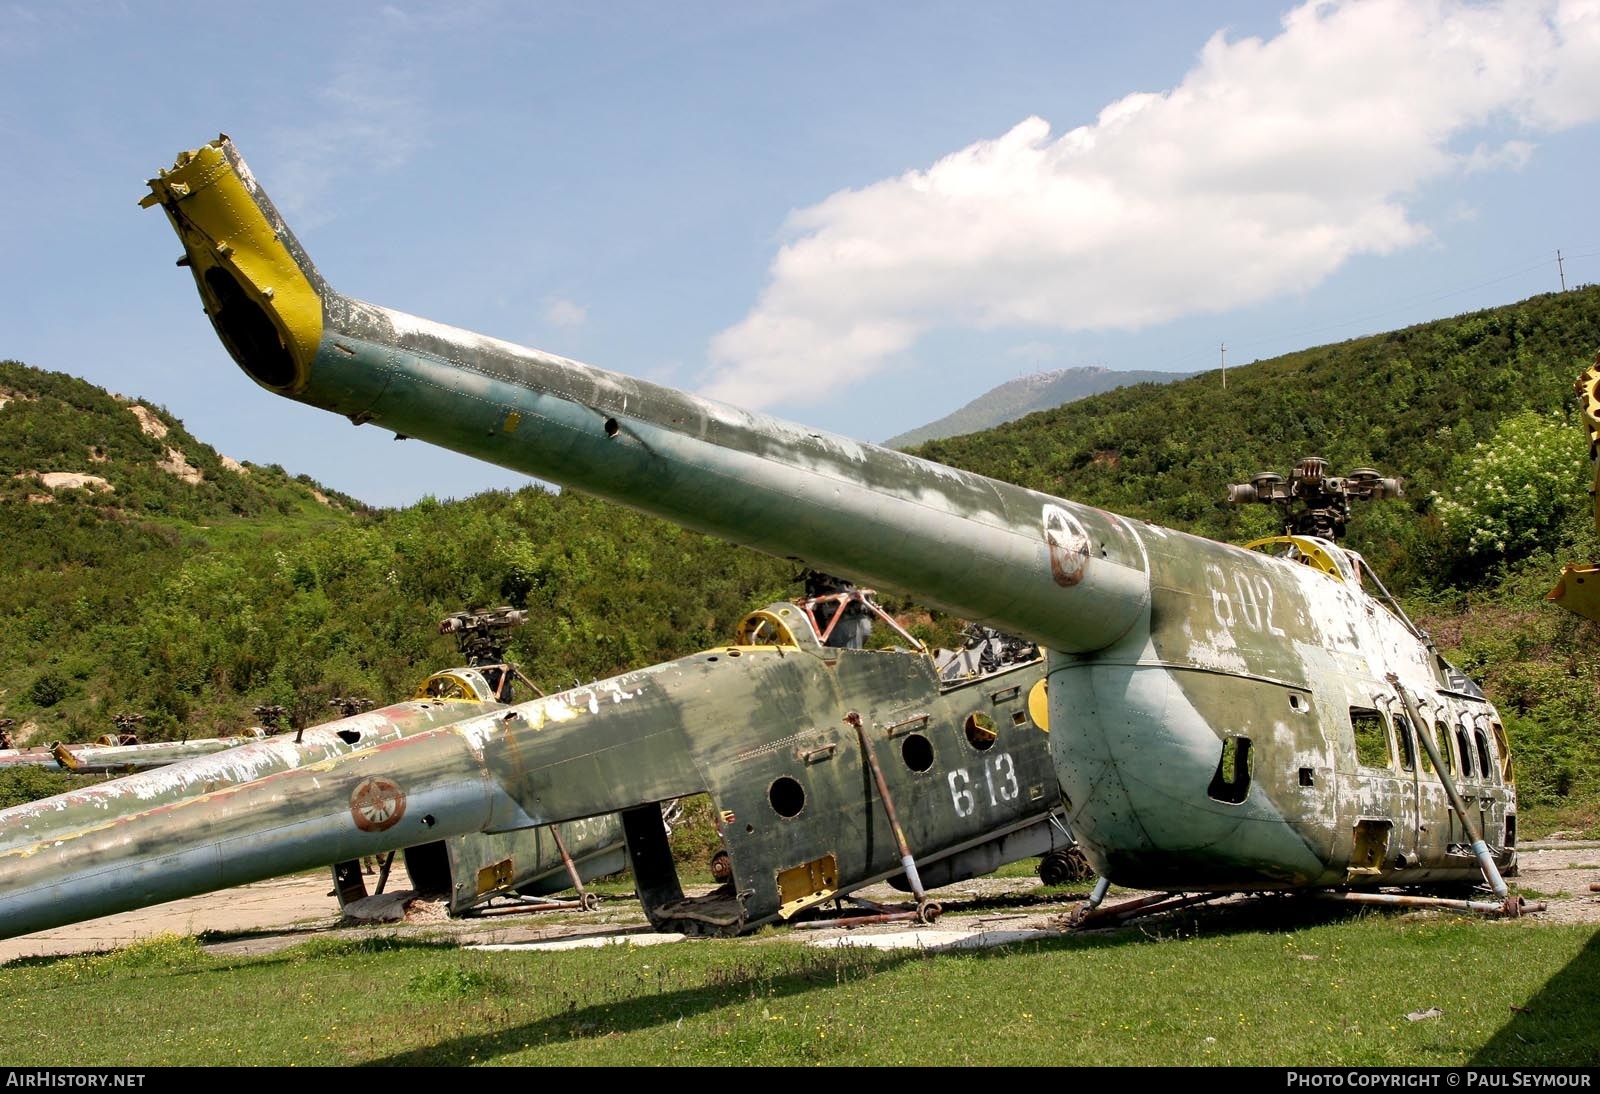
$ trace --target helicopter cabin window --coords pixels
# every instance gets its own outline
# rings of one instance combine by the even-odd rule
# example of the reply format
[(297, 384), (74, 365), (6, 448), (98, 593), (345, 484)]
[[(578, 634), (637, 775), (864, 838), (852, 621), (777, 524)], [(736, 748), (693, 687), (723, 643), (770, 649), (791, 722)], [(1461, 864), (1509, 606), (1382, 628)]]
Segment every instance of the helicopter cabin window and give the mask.
[(791, 819), (798, 815), (804, 807), (806, 797), (804, 789), (798, 781), (788, 776), (783, 776), (774, 781), (768, 788), (769, 804), (780, 817)]
[(1448, 773), (1459, 771), (1459, 767), (1452, 752), (1451, 738), (1450, 733), (1444, 722), (1438, 720), (1435, 724), (1435, 741), (1440, 753), (1441, 758)]
[(903, 761), (910, 770), (916, 772), (925, 772), (934, 765), (934, 752), (929, 739), (921, 734), (914, 733), (907, 736), (902, 743), (901, 752)]
[(968, 715), (964, 723), (964, 733), (968, 742), (975, 750), (984, 751), (992, 747), (998, 737), (997, 725), (990, 716), (984, 713), (979, 712)]
[(1463, 777), (1470, 778), (1474, 775), (1471, 747), (1464, 729), (1456, 728), (1456, 738), (1459, 749), (1459, 758)]
[(1232, 804), (1242, 803), (1248, 795), (1252, 771), (1251, 742), (1248, 737), (1230, 736), (1223, 743), (1220, 759), (1207, 793), (1212, 799)]
[(1491, 723), (1496, 750), (1501, 762), (1501, 769), (1502, 781), (1508, 785), (1514, 785), (1514, 776), (1513, 765), (1504, 728), (1499, 722)]
[(1408, 719), (1403, 715), (1394, 715), (1394, 723), (1400, 748), (1400, 758), (1402, 770), (1409, 772), (1414, 771), (1416, 766), (1416, 745), (1414, 741)]
[(1487, 781), (1491, 779), (1494, 767), (1490, 759), (1488, 738), (1482, 729), (1475, 729), (1474, 733), (1480, 773), (1481, 777)]
[(1354, 735), (1357, 760), (1363, 767), (1391, 767), (1391, 752), (1387, 729), (1382, 714), (1374, 709), (1351, 707), (1349, 713)]

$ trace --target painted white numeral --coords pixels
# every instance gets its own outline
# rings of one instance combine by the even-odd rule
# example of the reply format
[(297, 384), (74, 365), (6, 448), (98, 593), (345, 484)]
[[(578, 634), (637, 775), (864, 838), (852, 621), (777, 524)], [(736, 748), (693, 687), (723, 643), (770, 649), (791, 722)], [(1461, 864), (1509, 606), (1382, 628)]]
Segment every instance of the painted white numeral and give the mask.
[[(1002, 753), (984, 761), (983, 774), (991, 806), (998, 806), (1000, 802), (1010, 802), (1018, 799), (1020, 792), (1013, 759), (1008, 753)], [(976, 804), (976, 797), (971, 785), (972, 780), (968, 771), (963, 768), (953, 770), (948, 774), (947, 779), (955, 812), (958, 817), (965, 818), (973, 814)]]
[(1272, 583), (1263, 577), (1258, 575), (1255, 579), (1265, 604), (1265, 620), (1267, 629), (1273, 636), (1284, 637), (1286, 632), (1273, 623), (1273, 598)]
[[(1009, 754), (1003, 753), (993, 759), (993, 772), (1002, 775), (1003, 781), (999, 789), (999, 798), (1004, 801), (1011, 801), (1017, 799), (1019, 792), (1019, 788), (1015, 773), (1013, 761)], [(993, 781), (992, 776), (990, 780), (991, 792), (993, 794)]]
[(965, 769), (955, 769), (950, 772), (947, 779), (951, 793), (956, 816), (964, 818), (971, 815), (975, 806), (974, 796), (967, 784), (971, 781)]
[[(1286, 632), (1274, 623), (1274, 596), (1271, 582), (1259, 575), (1235, 574), (1234, 583), (1239, 603), (1237, 617), (1252, 628), (1263, 629), (1274, 636), (1283, 637)], [(1216, 583), (1216, 575), (1212, 575), (1210, 587), (1215, 617), (1224, 628), (1232, 628), (1236, 615), (1233, 599), (1226, 590)]]
[(1253, 628), (1259, 629), (1261, 625), (1260, 610), (1255, 591), (1245, 574), (1236, 574), (1234, 583), (1239, 595), (1240, 603), (1240, 613), (1246, 623)]
[(1225, 590), (1220, 587), (1215, 581), (1215, 575), (1211, 575), (1213, 579), (1210, 588), (1213, 604), (1214, 613), (1219, 623), (1225, 628), (1232, 628), (1234, 621), (1234, 612), (1232, 604)]

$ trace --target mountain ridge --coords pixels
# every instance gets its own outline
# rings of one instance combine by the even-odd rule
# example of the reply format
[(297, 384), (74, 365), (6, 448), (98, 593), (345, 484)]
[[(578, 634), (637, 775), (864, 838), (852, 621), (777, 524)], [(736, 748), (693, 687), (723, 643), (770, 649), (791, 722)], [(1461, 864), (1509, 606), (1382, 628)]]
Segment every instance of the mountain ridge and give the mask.
[(905, 449), (928, 441), (990, 429), (1030, 414), (1122, 387), (1143, 383), (1164, 384), (1187, 378), (1196, 373), (1141, 370), (1114, 370), (1104, 366), (1079, 366), (1028, 374), (999, 385), (938, 420), (904, 432), (883, 442), (884, 447)]

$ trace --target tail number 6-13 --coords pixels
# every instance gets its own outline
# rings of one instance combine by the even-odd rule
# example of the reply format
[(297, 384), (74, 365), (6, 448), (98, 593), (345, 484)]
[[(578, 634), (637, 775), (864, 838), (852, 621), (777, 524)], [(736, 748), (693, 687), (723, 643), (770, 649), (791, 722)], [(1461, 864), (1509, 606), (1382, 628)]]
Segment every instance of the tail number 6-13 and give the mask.
[(974, 789), (972, 777), (967, 768), (958, 768), (949, 772), (947, 779), (955, 812), (958, 817), (965, 818), (973, 814), (979, 795), (986, 790), (990, 807), (1005, 802), (1015, 801), (1020, 793), (1012, 757), (1005, 752), (994, 756), (985, 758), (982, 764), (982, 785)]

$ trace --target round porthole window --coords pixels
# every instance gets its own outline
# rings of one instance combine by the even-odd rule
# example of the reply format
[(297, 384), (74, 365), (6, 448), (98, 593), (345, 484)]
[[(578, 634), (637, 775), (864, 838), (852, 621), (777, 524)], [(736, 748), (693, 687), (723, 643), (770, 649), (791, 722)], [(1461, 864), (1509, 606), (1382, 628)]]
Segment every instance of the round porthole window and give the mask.
[(906, 737), (901, 747), (903, 761), (910, 770), (917, 772), (927, 771), (933, 765), (934, 757), (932, 745), (926, 737), (920, 734), (912, 734)]
[(984, 751), (992, 747), (998, 738), (997, 725), (989, 715), (982, 713), (973, 713), (966, 718), (964, 724), (964, 733), (969, 744), (978, 751)]
[(800, 783), (792, 777), (784, 776), (774, 781), (769, 788), (769, 803), (778, 815), (787, 819), (792, 818), (800, 813), (805, 803), (805, 792)]

